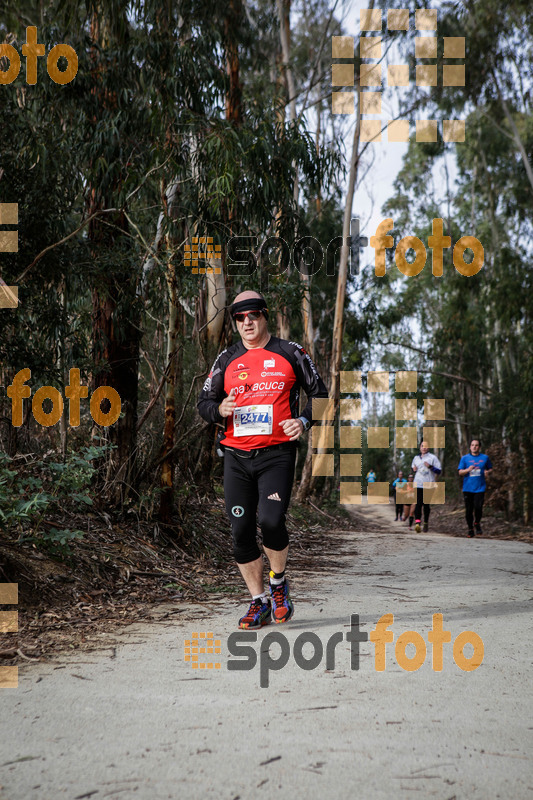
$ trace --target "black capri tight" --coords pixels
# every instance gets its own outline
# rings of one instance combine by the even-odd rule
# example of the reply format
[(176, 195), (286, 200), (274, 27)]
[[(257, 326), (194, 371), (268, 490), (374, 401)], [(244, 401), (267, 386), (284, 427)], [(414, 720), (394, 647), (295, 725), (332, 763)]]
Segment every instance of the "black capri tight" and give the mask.
[(285, 449), (269, 450), (252, 458), (242, 458), (230, 450), (225, 449), (224, 466), (224, 485), (226, 510), (232, 526), (234, 553), (237, 563), (244, 564), (255, 560), (261, 555), (256, 539), (257, 522), (261, 529), (264, 547), (281, 552), (288, 544), (288, 535), (286, 527), (286, 516), (293, 484), (296, 448), (292, 447)]
[(424, 492), (423, 487), (417, 487), (417, 498), (415, 512), (415, 520), (421, 520), (422, 510), (423, 508), (424, 522), (428, 523), (429, 518), (431, 509), (431, 505), (423, 502)]

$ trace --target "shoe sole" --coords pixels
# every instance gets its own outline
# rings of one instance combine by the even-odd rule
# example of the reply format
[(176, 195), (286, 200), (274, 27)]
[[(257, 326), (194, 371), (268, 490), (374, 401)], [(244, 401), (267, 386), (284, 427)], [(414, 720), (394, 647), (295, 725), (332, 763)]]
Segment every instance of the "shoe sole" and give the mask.
[(279, 619), (274, 616), (274, 611), (273, 614), (273, 619), (276, 624), (281, 624), (289, 621), (292, 617), (294, 613), (294, 607), (291, 607), (289, 611), (289, 615), (282, 619)]
[(258, 624), (252, 625), (243, 624), (239, 622), (239, 629), (249, 630), (253, 630), (258, 629), (267, 625), (271, 623), (272, 622), (272, 618), (271, 617), (268, 619), (263, 621)]
[(419, 533), (421, 530), (421, 529), (420, 525), (416, 524), (414, 528), (415, 532)]

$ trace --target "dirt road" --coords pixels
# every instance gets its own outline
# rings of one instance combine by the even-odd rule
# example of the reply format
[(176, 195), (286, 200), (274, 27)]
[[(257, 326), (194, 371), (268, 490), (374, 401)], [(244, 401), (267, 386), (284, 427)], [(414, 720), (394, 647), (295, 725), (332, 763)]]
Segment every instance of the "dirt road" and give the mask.
[[(533, 794), (531, 664), (532, 622), (531, 545), (519, 542), (451, 538), (436, 534), (410, 534), (391, 521), (391, 509), (362, 509), (362, 513), (383, 518), (383, 532), (343, 534), (346, 554), (325, 573), (297, 576), (292, 583), (296, 612), (289, 625), (264, 627), (256, 636), (246, 632), (243, 652), (235, 624), (244, 607), (243, 598), (189, 610), (186, 622), (182, 608), (157, 624), (132, 626), (121, 633), (102, 637), (102, 649), (88, 654), (67, 654), (51, 663), (22, 666), (19, 689), (0, 691), (0, 797), (4, 800), (34, 800), (122, 798), (142, 800), (169, 798), (270, 798), (280, 790), (284, 798), (470, 798), (527, 798)], [(198, 663), (220, 663), (220, 668), (195, 668), (185, 658), (185, 642), (206, 631), (221, 643), (221, 654), (200, 654)], [(434, 614), (441, 614), (452, 641), (443, 644), (442, 671), (432, 669), (433, 647), (428, 641)], [(395, 639), (382, 645), (364, 638), (386, 614), (394, 615), (387, 630)], [(384, 646), (386, 670), (376, 670), (376, 659)], [(317, 564), (327, 560), (327, 554), (316, 553)], [(357, 644), (357, 614), (361, 641)]]

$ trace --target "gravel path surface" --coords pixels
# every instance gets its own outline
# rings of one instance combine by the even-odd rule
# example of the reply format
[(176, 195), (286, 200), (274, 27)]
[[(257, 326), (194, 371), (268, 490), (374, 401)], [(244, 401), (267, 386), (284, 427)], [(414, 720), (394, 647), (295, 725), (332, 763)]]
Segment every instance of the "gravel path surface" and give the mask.
[[(291, 583), (296, 612), (290, 623), (243, 634), (249, 649), (236, 656), (239, 635), (235, 624), (247, 603), (225, 600), (208, 607), (175, 608), (176, 614), (156, 624), (139, 624), (102, 638), (102, 650), (61, 655), (54, 662), (20, 667), (19, 689), (3, 689), (0, 702), (0, 799), (5, 800), (44, 800), (94, 798), (153, 800), (168, 798), (270, 799), (280, 789), (284, 798), (457, 798), (529, 798), (533, 795), (532, 634), (531, 544), (519, 542), (451, 538), (435, 533), (412, 535), (391, 520), (391, 509), (361, 507), (360, 513), (382, 520), (383, 532), (343, 534), (345, 554), (325, 573), (297, 576)], [(207, 654), (203, 663), (220, 663), (221, 669), (195, 669), (184, 658), (184, 644), (194, 633), (210, 632), (221, 642), (221, 655)], [(385, 671), (376, 671), (379, 643), (364, 640), (359, 643), (359, 668), (355, 670), (357, 643), (346, 639), (359, 617), (360, 633), (370, 635), (383, 614), (395, 617), (388, 630), (395, 638), (385, 644)], [(432, 645), (427, 641), (434, 614), (441, 614), (452, 641), (443, 645), (442, 671), (432, 669)], [(481, 666), (466, 672), (454, 660), (454, 643), (462, 631), (473, 631), (476, 646), (455, 644), (457, 660), (465, 667), (480, 660), (479, 639), (484, 650)], [(406, 670), (416, 646), (397, 639), (406, 631), (415, 631), (418, 670)], [(316, 552), (317, 563), (328, 556)]]

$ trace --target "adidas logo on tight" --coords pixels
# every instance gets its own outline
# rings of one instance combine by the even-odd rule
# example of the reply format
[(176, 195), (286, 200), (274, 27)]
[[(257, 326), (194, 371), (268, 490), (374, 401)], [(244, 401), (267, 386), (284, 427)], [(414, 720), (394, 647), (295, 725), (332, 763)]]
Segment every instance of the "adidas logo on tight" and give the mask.
[(278, 493), (276, 492), (270, 495), (269, 495), (267, 499), (271, 500), (275, 500), (281, 502), (281, 499)]

